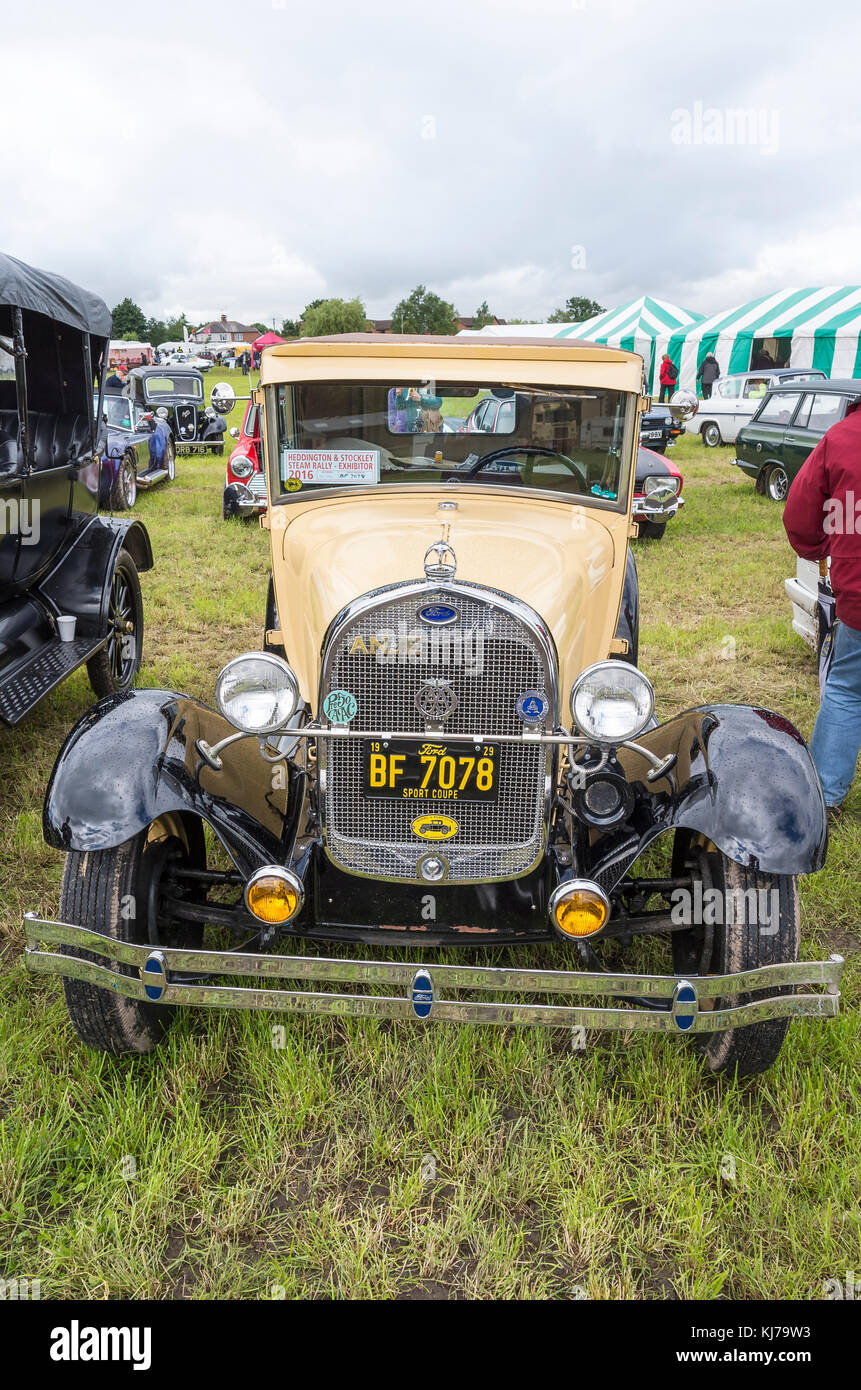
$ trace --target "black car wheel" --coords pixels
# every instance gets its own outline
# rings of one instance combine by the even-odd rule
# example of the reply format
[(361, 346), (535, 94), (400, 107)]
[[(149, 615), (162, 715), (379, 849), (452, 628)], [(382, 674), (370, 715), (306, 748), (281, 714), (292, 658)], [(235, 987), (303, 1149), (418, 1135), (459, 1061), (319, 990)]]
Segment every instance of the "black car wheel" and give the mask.
[(122, 459), (110, 492), (110, 505), (112, 510), (121, 511), (133, 508), (137, 497), (137, 488), (135, 458), (132, 452), (127, 450)]
[[(121, 942), (143, 945), (199, 948), (202, 943), (202, 928), (171, 921), (162, 884), (166, 874), (175, 866), (196, 868), (205, 867), (205, 850), (191, 837), (195, 853), (190, 853), (183, 838), (156, 824), (112, 849), (68, 853), (64, 870), (60, 910), (62, 919), (108, 935)], [(152, 1052), (169, 1028), (176, 1008), (127, 997), (114, 988), (103, 988), (84, 980), (64, 979), (64, 989), (69, 1016), (77, 1036), (86, 1046), (113, 1054)], [(134, 979), (138, 974), (136, 967), (117, 965), (117, 971)], [(71, 949), (70, 954), (98, 962), (84, 951)]]
[[(702, 900), (705, 904), (707, 890), (715, 889), (723, 910), (715, 914), (703, 911), (703, 917), (715, 915), (722, 919), (710, 925), (706, 922), (672, 934), (673, 966), (678, 975), (727, 974), (798, 960), (800, 947), (800, 910), (797, 877), (786, 875), (769, 875), (737, 864), (709, 842), (695, 843), (682, 832), (676, 836), (673, 875), (687, 869), (702, 886)], [(696, 1037), (710, 1071), (745, 1076), (764, 1071), (776, 1061), (790, 1022), (780, 1018)], [(731, 1008), (742, 1002), (761, 1000), (792, 992), (791, 985), (713, 1001), (702, 1001), (701, 1007)]]
[(173, 482), (176, 475), (176, 454), (173, 439), (169, 438), (166, 445), (164, 460), (164, 464), (167, 469), (168, 477), (168, 481)]
[(655, 522), (646, 520), (642, 520), (638, 523), (640, 537), (645, 538), (658, 539), (662, 538), (666, 530), (667, 522)]
[(785, 469), (780, 465), (774, 465), (768, 471), (765, 483), (765, 493), (772, 501), (779, 502), (785, 501), (789, 490), (789, 479)]
[(709, 422), (703, 425), (701, 432), (702, 440), (705, 446), (713, 448), (720, 446), (722, 442), (720, 429), (717, 423), (713, 422)]
[(108, 607), (108, 641), (87, 664), (88, 675), (95, 694), (100, 698), (110, 694), (129, 689), (139, 668), (141, 660), (143, 631), (143, 610), (139, 576), (132, 557), (123, 549), (119, 553), (111, 583)]

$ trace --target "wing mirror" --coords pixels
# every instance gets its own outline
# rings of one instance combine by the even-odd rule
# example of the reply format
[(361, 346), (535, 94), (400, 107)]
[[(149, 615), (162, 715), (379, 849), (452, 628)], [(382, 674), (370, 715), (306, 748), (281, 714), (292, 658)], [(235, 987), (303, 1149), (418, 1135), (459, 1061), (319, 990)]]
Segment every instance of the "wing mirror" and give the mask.
[(221, 382), (215, 385), (212, 391), (210, 405), (221, 415), (226, 415), (230, 413), (236, 404), (235, 392), (230, 384)]
[(697, 413), (699, 404), (697, 397), (688, 390), (678, 390), (671, 396), (669, 403), (669, 410), (673, 419), (681, 423), (692, 418)]

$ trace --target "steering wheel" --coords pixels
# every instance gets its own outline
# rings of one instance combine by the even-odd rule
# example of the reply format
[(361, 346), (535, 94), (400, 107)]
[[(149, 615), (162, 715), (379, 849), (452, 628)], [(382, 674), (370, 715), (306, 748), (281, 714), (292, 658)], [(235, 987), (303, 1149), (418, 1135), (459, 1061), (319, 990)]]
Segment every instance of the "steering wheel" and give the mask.
[[(586, 493), (586, 477), (582, 466), (559, 451), (535, 446), (521, 445), (514, 445), (491, 451), (478, 458), (468, 470), (446, 474), (440, 481), (469, 481), (476, 477), (488, 463), (507, 455), (516, 454), (555, 458), (561, 460), (568, 468), (582, 487), (583, 492)], [(528, 474), (531, 479), (532, 468), (530, 468)]]

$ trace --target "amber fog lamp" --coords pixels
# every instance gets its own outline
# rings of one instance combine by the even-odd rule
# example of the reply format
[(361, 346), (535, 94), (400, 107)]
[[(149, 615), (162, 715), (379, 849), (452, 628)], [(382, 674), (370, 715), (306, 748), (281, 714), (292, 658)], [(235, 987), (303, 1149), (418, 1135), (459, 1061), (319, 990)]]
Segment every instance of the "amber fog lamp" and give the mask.
[(246, 885), (245, 899), (249, 912), (259, 920), (269, 925), (282, 925), (288, 922), (299, 912), (305, 897), (300, 879), (291, 871), (276, 866), (267, 866), (255, 872)]
[(571, 879), (559, 884), (551, 894), (549, 908), (551, 920), (558, 931), (565, 937), (581, 939), (594, 935), (604, 926), (610, 915), (610, 905), (607, 896), (597, 884), (584, 880)]

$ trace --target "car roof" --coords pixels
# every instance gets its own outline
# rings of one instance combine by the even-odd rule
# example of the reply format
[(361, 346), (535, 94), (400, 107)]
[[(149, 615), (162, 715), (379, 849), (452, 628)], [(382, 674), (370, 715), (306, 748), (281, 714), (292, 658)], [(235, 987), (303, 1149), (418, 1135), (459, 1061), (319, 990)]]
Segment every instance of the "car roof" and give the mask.
[(861, 395), (861, 379), (817, 379), (804, 383), (777, 383), (768, 394), (793, 393), (797, 392), (800, 386), (816, 390), (817, 393), (830, 392), (842, 394)]
[(169, 363), (156, 366), (134, 367), (128, 375), (143, 379), (150, 377), (164, 377), (165, 375), (180, 376), (184, 374), (202, 378), (202, 374), (196, 368), (183, 364), (174, 364)]
[(773, 366), (756, 369), (751, 368), (743, 372), (730, 373), (725, 375), (721, 380), (745, 378), (751, 376), (759, 377), (772, 376), (811, 375), (816, 376), (818, 380), (821, 369), (809, 367), (801, 367), (797, 368)]
[(263, 350), (260, 381), (263, 386), (285, 381), (332, 378), (332, 366), (338, 362), (337, 379), (393, 379), (403, 376), (412, 358), (415, 372), (428, 372), (443, 379), (463, 379), (474, 372), (477, 383), (497, 378), (501, 364), (509, 374), (513, 363), (519, 364), (518, 376), (526, 383), (547, 381), (546, 362), (554, 365), (549, 375), (562, 385), (581, 377), (584, 384), (600, 384), (625, 390), (638, 390), (642, 387), (643, 363), (639, 354), (573, 338), (540, 338), (509, 336), (355, 333), (288, 340)]

